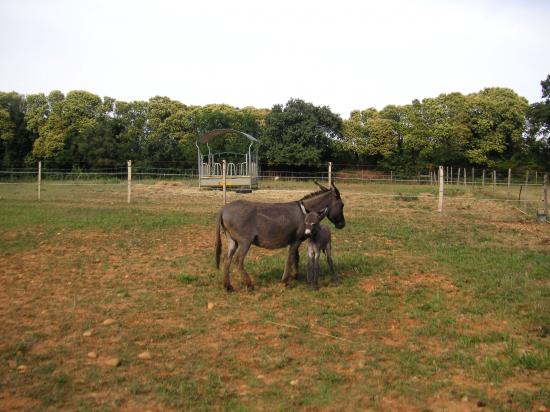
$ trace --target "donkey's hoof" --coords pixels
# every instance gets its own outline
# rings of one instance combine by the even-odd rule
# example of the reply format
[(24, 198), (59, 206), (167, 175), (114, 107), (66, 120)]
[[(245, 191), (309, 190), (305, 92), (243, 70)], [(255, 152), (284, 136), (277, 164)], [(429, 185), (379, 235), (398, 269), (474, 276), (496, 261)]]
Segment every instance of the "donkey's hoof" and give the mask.
[(254, 291), (255, 289), (254, 285), (251, 283), (252, 284), (248, 284), (247, 287), (248, 291)]
[(224, 285), (225, 288), (227, 292), (234, 292), (234, 289), (232, 285), (230, 284), (226, 284), (228, 285)]

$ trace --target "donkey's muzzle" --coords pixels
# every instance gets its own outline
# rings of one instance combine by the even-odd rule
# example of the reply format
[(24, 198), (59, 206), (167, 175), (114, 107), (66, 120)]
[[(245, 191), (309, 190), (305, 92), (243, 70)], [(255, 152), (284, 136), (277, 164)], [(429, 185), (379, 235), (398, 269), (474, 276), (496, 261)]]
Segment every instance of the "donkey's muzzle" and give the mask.
[(338, 229), (340, 229), (344, 228), (346, 223), (344, 222), (346, 221), (341, 221), (337, 223), (335, 223), (335, 227)]

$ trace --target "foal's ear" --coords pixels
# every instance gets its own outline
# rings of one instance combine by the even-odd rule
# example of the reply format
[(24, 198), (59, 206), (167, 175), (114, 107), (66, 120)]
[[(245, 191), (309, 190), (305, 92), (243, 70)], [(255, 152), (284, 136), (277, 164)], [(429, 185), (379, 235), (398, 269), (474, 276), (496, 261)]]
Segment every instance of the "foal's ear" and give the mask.
[(299, 204), (303, 214), (306, 215), (307, 215), (308, 212), (307, 211), (305, 207), (302, 202), (299, 202)]

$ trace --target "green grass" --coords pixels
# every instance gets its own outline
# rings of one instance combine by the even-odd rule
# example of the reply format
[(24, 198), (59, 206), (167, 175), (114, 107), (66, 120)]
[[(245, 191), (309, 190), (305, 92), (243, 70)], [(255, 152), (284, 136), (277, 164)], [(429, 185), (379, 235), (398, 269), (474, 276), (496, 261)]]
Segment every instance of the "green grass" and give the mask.
[(199, 277), (194, 275), (190, 275), (185, 273), (181, 273), (176, 277), (177, 281), (184, 284), (188, 284), (193, 283), (199, 280)]
[[(268, 252), (251, 249), (245, 264), (257, 287), (253, 293), (245, 290), (237, 273), (231, 274), (236, 293), (228, 294), (222, 288), (221, 275), (213, 266), (213, 223), (221, 194), (206, 192), (186, 197), (175, 195), (144, 198), (131, 205), (108, 202), (110, 194), (92, 201), (17, 200), (13, 197), (0, 199), (0, 265), (7, 275), (1, 277), (3, 322), (0, 326), (0, 385), (13, 387), (13, 396), (36, 399), (42, 409), (109, 410), (127, 408), (194, 410), (362, 410), (428, 409), (435, 398), (454, 403), (468, 395), (471, 410), (480, 399), (494, 410), (531, 410), (550, 403), (550, 395), (545, 385), (550, 373), (550, 345), (546, 332), (550, 327), (550, 256), (545, 240), (550, 234), (546, 226), (538, 226), (508, 207), (496, 203), (490, 207), (449, 205), (443, 217), (435, 212), (433, 187), (404, 186), (395, 192), (380, 184), (378, 192), (392, 196), (362, 197), (360, 190), (376, 188), (374, 184), (366, 188), (349, 185), (350, 195), (345, 194), (347, 226), (342, 231), (334, 230), (333, 257), (342, 283), (332, 284), (325, 260), (321, 261), (320, 291), (311, 291), (304, 283), (306, 257), (302, 246), (301, 279), (286, 290), (279, 284), (287, 250)], [(117, 369), (103, 366), (102, 358), (117, 355), (123, 362)], [(25, 374), (9, 366), (11, 360), (28, 368)], [(153, 358), (146, 362), (136, 357), (147, 349)], [(113, 326), (102, 325), (107, 317), (117, 321)], [(100, 355), (95, 361), (86, 356), (91, 350)], [(456, 199), (465, 192), (456, 187)], [(92, 337), (81, 335), (91, 329)]]
[(5, 229), (42, 228), (49, 231), (61, 230), (100, 229), (105, 231), (126, 230), (138, 229), (143, 230), (166, 229), (174, 226), (187, 225), (194, 223), (206, 223), (212, 221), (213, 216), (207, 214), (202, 217), (182, 211), (165, 211), (161, 213), (124, 206), (98, 208), (98, 207), (51, 205), (44, 203), (32, 202), (2, 201), (2, 214), (0, 218), (0, 226)]

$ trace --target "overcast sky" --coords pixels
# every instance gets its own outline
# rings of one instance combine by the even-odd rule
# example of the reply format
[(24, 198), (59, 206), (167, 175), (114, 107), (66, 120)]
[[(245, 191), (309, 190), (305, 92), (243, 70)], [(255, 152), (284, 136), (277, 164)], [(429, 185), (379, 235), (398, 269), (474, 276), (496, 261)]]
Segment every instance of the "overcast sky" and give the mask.
[(0, 0), (0, 91), (31, 93), (81, 89), (120, 100), (146, 100), (156, 95), (167, 96), (187, 104), (225, 103), (239, 107), (250, 106), (269, 108), (290, 98), (300, 98), (318, 105), (326, 105), (346, 119), (352, 109), (381, 108), (388, 104), (406, 104), (414, 100), (456, 91), (466, 94), (495, 86), (509, 87), (532, 102), (541, 100), (540, 82), (550, 73), (550, 1), (418, 1), (282, 0), (270, 1), (250, 0), (150, 1), (120, 0), (94, 1)]

